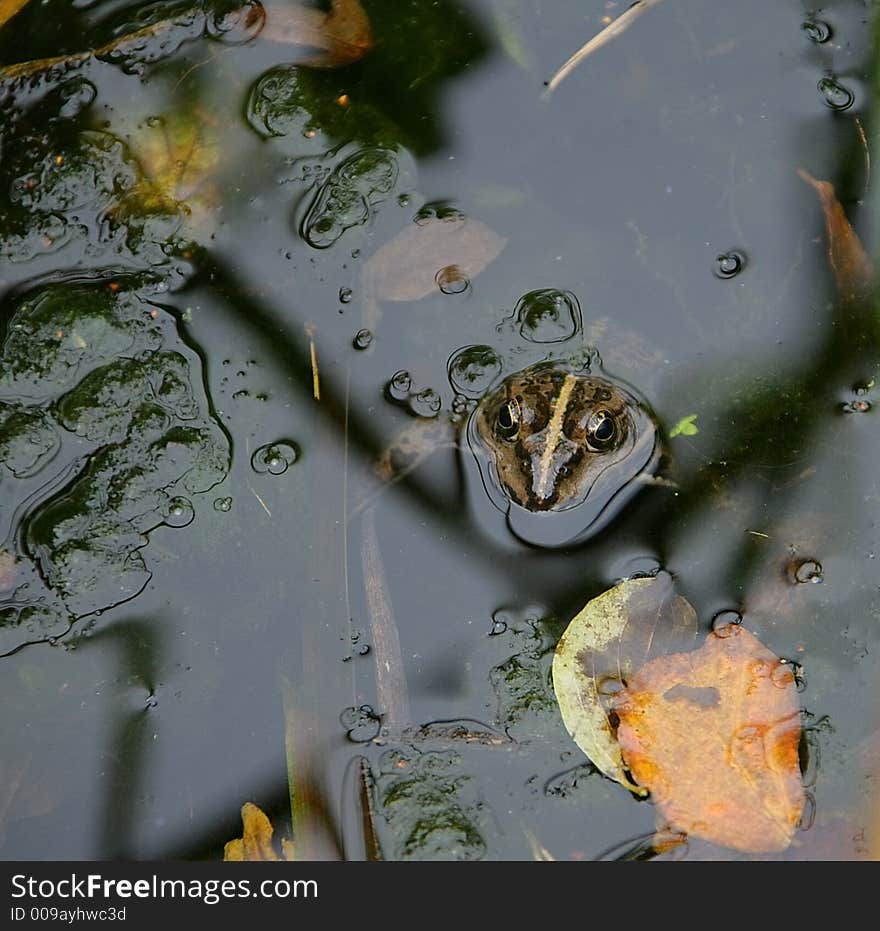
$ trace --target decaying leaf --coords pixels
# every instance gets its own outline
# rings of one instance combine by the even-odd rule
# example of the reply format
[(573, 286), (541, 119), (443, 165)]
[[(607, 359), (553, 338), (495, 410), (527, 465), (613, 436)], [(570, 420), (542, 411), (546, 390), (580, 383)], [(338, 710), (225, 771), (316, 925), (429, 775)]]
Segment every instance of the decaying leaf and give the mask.
[(353, 63), (363, 57), (371, 49), (373, 42), (369, 19), (358, 0), (332, 0), (329, 14), (312, 8), (291, 4), (285, 0), (275, 0), (265, 3), (266, 19), (262, 32), (262, 38), (293, 45), (314, 48), (315, 53), (307, 57), (297, 59), (297, 63), (314, 67), (334, 67)]
[(409, 226), (375, 252), (364, 266), (362, 273), (362, 287), (365, 303), (364, 325), (373, 328), (379, 317), (378, 303), (382, 301), (399, 302), (416, 301), (439, 291), (438, 274), (455, 266), (457, 275), (467, 283), (485, 269), (501, 252), (507, 241), (479, 221), (455, 213), (450, 216), (431, 216), (422, 218)]
[(60, 56), (26, 61), (0, 67), (0, 81), (12, 80), (37, 74), (57, 68), (64, 71), (79, 67), (94, 58), (115, 57), (122, 59), (130, 52), (134, 52), (137, 58), (137, 52), (153, 39), (169, 37), (168, 45), (172, 45), (175, 33), (187, 34), (186, 24), (182, 25), (174, 16), (150, 24), (125, 35), (119, 36), (104, 44), (93, 49)]
[(0, 0), (0, 28), (25, 6), (30, 0)]
[(698, 836), (720, 845), (751, 852), (779, 851), (787, 848), (800, 820), (805, 798), (798, 761), (801, 722), (798, 696), (793, 671), (746, 629), (733, 625), (708, 635), (703, 646), (691, 652), (659, 656), (628, 677), (626, 688), (613, 699), (619, 722), (617, 737), (624, 762), (637, 783), (649, 790), (668, 829)]
[(552, 666), (553, 686), (565, 726), (575, 742), (601, 772), (629, 788), (634, 788), (605, 708), (612, 695), (621, 688), (631, 673), (649, 657), (673, 648), (681, 649), (693, 642), (697, 629), (696, 613), (687, 600), (675, 593), (671, 576), (661, 572), (656, 577), (629, 579), (591, 600), (571, 622), (558, 642)]
[(286, 860), (291, 861), (295, 859), (293, 844), (286, 840), (282, 840), (282, 856), (277, 855), (272, 843), (273, 828), (268, 818), (260, 808), (251, 802), (247, 802), (242, 806), (241, 813), (243, 825), (243, 836), (227, 842), (224, 847), (224, 861), (271, 861)]
[(188, 233), (203, 232), (209, 217), (220, 198), (213, 177), (220, 160), (220, 147), (217, 141), (215, 128), (206, 114), (190, 113), (173, 113), (166, 117), (153, 119), (134, 136), (130, 144), (141, 169), (141, 178), (110, 213), (124, 222), (135, 215), (165, 214), (179, 216), (186, 224)]
[(853, 229), (836, 195), (834, 187), (830, 182), (818, 180), (803, 169), (798, 169), (799, 176), (816, 190), (825, 216), (829, 261), (832, 268), (840, 297), (844, 300), (855, 300), (869, 288), (873, 277), (873, 264), (865, 252), (858, 236)]
[(14, 762), (8, 759), (0, 761), (0, 846), (5, 842), (7, 825), (17, 820), (42, 816), (54, 810), (63, 796), (63, 780), (58, 770), (48, 769), (39, 769), (34, 766), (31, 755), (27, 752), (24, 757)]
[(17, 573), (17, 560), (14, 554), (6, 549), (0, 548), (0, 593), (11, 591), (15, 585)]

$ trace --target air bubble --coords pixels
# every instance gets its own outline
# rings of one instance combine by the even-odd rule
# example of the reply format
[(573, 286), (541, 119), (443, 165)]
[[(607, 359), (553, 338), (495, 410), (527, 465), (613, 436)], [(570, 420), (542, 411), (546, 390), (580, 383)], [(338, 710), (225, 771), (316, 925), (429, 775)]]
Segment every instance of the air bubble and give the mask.
[(262, 446), (255, 450), (251, 458), (251, 465), (256, 474), (266, 474), (279, 475), (284, 473), (299, 457), (299, 450), (293, 443), (281, 441)]
[(530, 342), (539, 343), (556, 343), (565, 341), (575, 336), (581, 329), (581, 310), (575, 295), (571, 292), (554, 289), (541, 289), (526, 293), (518, 300), (514, 313), (522, 337)]
[(209, 18), (207, 25), (207, 33), (211, 38), (228, 45), (241, 45), (256, 37), (262, 29), (266, 19), (266, 13), (261, 3), (256, 0), (247, 0), (235, 8), (225, 11), (216, 10)]
[(493, 619), (491, 628), (489, 634), (491, 636), (497, 636), (505, 633), (508, 629), (508, 625), (506, 621), (502, 619)]
[(229, 512), (231, 509), (233, 501), (232, 497), (219, 497), (213, 501), (213, 506), (216, 511), (223, 512)]
[(802, 30), (808, 39), (817, 44), (821, 44), (826, 42), (832, 37), (832, 29), (828, 23), (820, 20), (812, 19), (803, 22), (801, 26)]
[(410, 410), (417, 416), (430, 418), (436, 416), (439, 412), (442, 405), (442, 401), (440, 395), (431, 388), (427, 388), (411, 397), (409, 403)]
[(713, 272), (717, 278), (724, 280), (730, 279), (736, 276), (745, 268), (746, 262), (746, 257), (741, 251), (735, 250), (731, 250), (716, 257)]
[(492, 347), (485, 345), (463, 347), (452, 355), (447, 365), (448, 378), (451, 386), (456, 393), (467, 399), (475, 399), (482, 397), (503, 371), (501, 359)]
[(397, 402), (407, 402), (412, 385), (412, 380), (408, 371), (400, 370), (393, 375), (388, 383), (387, 390), (390, 397)]
[(606, 697), (612, 697), (618, 694), (627, 687), (620, 677), (616, 675), (605, 675), (600, 677), (596, 685), (596, 690), (598, 694)]
[(381, 720), (371, 706), (365, 704), (358, 707), (348, 707), (340, 715), (340, 722), (346, 730), (346, 735), (349, 740), (356, 743), (362, 743), (371, 741), (378, 735), (381, 727)]
[(367, 349), (373, 341), (373, 335), (369, 330), (363, 329), (365, 330), (359, 330), (354, 334), (354, 338), (351, 342), (355, 349)]
[(871, 408), (870, 402), (862, 399), (856, 399), (842, 405), (842, 410), (846, 413), (867, 413)]
[(720, 637), (725, 637), (729, 636), (733, 629), (741, 625), (743, 620), (741, 613), (735, 610), (729, 609), (718, 612), (712, 619), (711, 626), (713, 633)]
[(470, 281), (464, 273), (458, 266), (453, 264), (440, 269), (435, 276), (435, 281), (441, 292), (447, 295), (453, 295), (460, 294), (466, 291), (470, 285)]
[(827, 76), (818, 82), (817, 89), (822, 96), (826, 105), (830, 108), (836, 111), (844, 111), (848, 109), (853, 105), (855, 98), (852, 92), (832, 77)]
[(176, 497), (169, 500), (165, 515), (164, 522), (167, 526), (175, 528), (181, 528), (190, 524), (194, 519), (194, 508), (191, 502), (185, 497)]
[(343, 287), (339, 289), (338, 297), (340, 302), (344, 304), (350, 303), (353, 297), (353, 292), (351, 288)]
[(801, 584), (809, 583), (818, 584), (823, 582), (824, 578), (822, 566), (817, 560), (811, 559), (805, 559), (800, 561), (791, 567), (791, 574), (794, 582)]
[(358, 330), (352, 342), (355, 349), (364, 350), (370, 346), (373, 340), (373, 333), (368, 329), (364, 328), (359, 330)]

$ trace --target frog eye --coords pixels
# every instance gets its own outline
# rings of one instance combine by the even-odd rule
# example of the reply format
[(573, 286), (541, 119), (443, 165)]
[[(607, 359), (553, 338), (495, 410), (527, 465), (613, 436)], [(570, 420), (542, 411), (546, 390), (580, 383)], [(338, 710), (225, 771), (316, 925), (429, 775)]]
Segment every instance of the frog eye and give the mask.
[(518, 436), (521, 419), (521, 410), (519, 402), (515, 397), (506, 401), (500, 408), (498, 414), (496, 428), (497, 432), (503, 439), (512, 440)]
[(587, 440), (590, 446), (598, 451), (606, 449), (614, 442), (618, 432), (616, 421), (609, 411), (601, 409), (594, 412), (589, 419), (586, 430)]

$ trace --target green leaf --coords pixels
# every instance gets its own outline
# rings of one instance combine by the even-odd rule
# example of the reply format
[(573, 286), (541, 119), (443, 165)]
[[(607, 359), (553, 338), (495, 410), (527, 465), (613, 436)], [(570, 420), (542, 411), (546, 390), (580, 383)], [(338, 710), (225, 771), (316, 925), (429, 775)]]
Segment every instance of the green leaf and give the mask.
[(684, 417), (673, 427), (669, 434), (670, 439), (680, 434), (687, 436), (695, 435), (700, 431), (695, 422), (698, 414), (692, 414)]

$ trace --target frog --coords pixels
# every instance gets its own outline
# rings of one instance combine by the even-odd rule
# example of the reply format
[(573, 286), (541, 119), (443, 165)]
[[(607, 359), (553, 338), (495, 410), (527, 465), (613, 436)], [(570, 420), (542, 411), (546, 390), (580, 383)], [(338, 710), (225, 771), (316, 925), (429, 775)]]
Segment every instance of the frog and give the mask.
[[(497, 324), (495, 345), (468, 345), (452, 353), (447, 364), (449, 383), (455, 393), (451, 410), (440, 410), (440, 392), (413, 388), (409, 371), (395, 373), (386, 390), (386, 397), (416, 416), (376, 460), (375, 471), (384, 482), (397, 482), (439, 448), (455, 447), (459, 455), (471, 513), (494, 536), (511, 534), (520, 543), (542, 548), (580, 544), (605, 527), (642, 485), (653, 481), (663, 455), (659, 424), (645, 398), (616, 372), (655, 367), (661, 355), (655, 350), (647, 351), (643, 340), (610, 334), (607, 319), (584, 326), (576, 295), (559, 289), (543, 289), (522, 295), (512, 313)], [(595, 341), (607, 345), (616, 373), (606, 372)], [(435, 400), (437, 407), (426, 414), (425, 394)]]
[(645, 400), (629, 384), (599, 372), (596, 361), (576, 362), (549, 359), (512, 373), (479, 400), (466, 422), (467, 446), (479, 467), (483, 488), (496, 508), (505, 514), (508, 527), (521, 541), (540, 546), (557, 546), (584, 541), (606, 525), (639, 488), (638, 478), (655, 474), (662, 452), (659, 427)]

